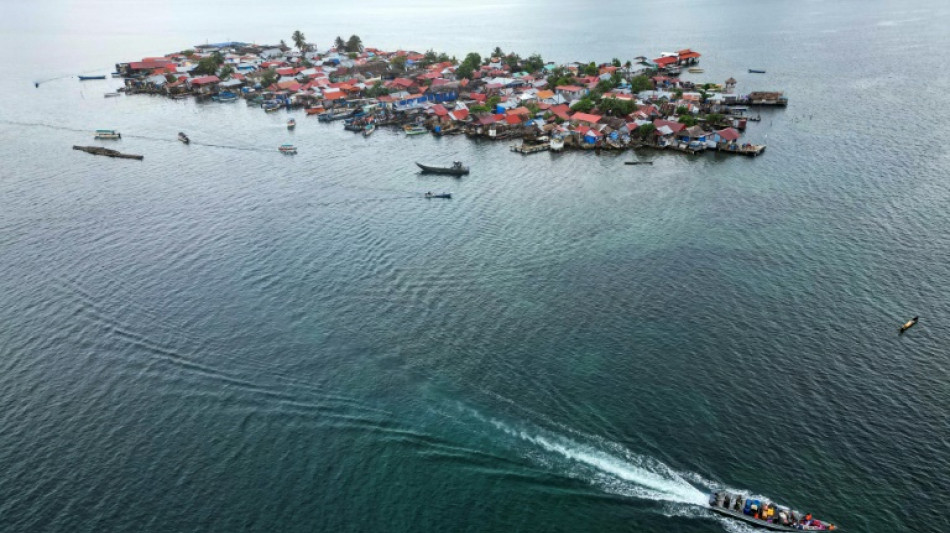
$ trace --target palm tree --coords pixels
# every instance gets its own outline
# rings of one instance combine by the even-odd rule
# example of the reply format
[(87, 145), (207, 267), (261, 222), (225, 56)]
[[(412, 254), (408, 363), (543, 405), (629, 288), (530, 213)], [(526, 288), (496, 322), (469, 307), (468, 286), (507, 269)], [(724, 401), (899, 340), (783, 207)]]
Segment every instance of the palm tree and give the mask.
[(345, 47), (345, 41), (339, 36), (337, 36), (334, 42), (334, 46), (335, 46), (337, 52), (343, 52)]
[(292, 39), (296, 47), (302, 52), (303, 52), (307, 45), (305, 35), (301, 31), (297, 30), (292, 34)]

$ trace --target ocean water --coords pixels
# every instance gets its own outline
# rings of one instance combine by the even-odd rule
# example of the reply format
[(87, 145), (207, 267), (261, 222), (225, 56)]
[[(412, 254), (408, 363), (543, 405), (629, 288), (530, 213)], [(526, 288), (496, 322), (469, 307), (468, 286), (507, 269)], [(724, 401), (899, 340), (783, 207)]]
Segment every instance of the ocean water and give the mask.
[[(950, 45), (950, 7), (941, 2), (779, 2), (677, 1), (645, 7), (625, 3), (372, 1), (357, 6), (291, 2), (271, 9), (253, 2), (46, 1), (3, 6), (0, 39), (7, 53), (0, 121), (0, 531), (627, 531), (664, 532), (751, 531), (702, 509), (708, 490), (725, 487), (775, 499), (860, 532), (950, 531), (950, 431), (948, 151), (950, 78), (938, 55)], [(759, 159), (668, 154), (511, 154), (505, 144), (378, 132), (367, 140), (295, 112), (298, 128), (286, 131), (287, 112), (270, 115), (244, 105), (173, 101), (149, 96), (102, 98), (118, 81), (77, 82), (78, 73), (109, 73), (117, 63), (222, 40), (277, 41), (298, 28), (321, 47), (356, 32), (369, 46), (487, 53), (496, 46), (557, 61), (627, 59), (690, 46), (702, 53), (700, 82), (738, 78), (740, 90), (785, 89), (790, 107), (764, 111), (745, 137), (769, 146)], [(95, 157), (71, 150), (99, 128), (118, 128), (124, 139), (107, 145), (146, 157), (142, 162)], [(418, 175), (413, 163), (457, 160), (473, 167), (464, 179)], [(921, 323), (901, 337), (896, 327), (916, 314)], [(429, 191), (452, 191), (451, 201), (423, 199)], [(299, 146), (295, 158), (275, 152), (286, 141)], [(631, 156), (655, 160), (654, 166), (624, 166)], [(190, 134), (189, 147), (174, 140), (178, 130)]]

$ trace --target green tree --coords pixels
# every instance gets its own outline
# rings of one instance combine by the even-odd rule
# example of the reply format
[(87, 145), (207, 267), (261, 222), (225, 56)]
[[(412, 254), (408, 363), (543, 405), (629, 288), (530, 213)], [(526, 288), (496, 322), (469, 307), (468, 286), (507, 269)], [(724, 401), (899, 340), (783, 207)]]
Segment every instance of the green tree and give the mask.
[(181, 52), (181, 54), (185, 56), (187, 58), (191, 58), (195, 55), (195, 51), (192, 49), (187, 49)]
[(537, 103), (529, 102), (525, 104), (525, 106), (531, 113), (532, 117), (537, 115), (538, 111), (539, 113), (540, 108)]
[(407, 60), (406, 56), (401, 56), (397, 55), (390, 59), (390, 66), (400, 72), (405, 70)]
[(520, 65), (521, 59), (517, 53), (511, 53), (503, 57), (503, 63), (513, 70)]
[(296, 30), (292, 35), (292, 39), (295, 45), (302, 54), (307, 45), (305, 36), (300, 30)]
[(697, 119), (690, 115), (686, 115), (679, 117), (678, 122), (683, 124), (689, 127), (693, 126), (697, 124)]
[(481, 64), (481, 57), (478, 53), (472, 52), (467, 55), (459, 66), (456, 71), (456, 75), (458, 79), (470, 78), (474, 72)]
[(651, 90), (654, 88), (652, 83), (647, 76), (643, 75), (639, 75), (631, 79), (631, 91), (634, 93), (638, 93), (644, 91)]
[(266, 89), (275, 83), (278, 79), (278, 74), (274, 68), (269, 68), (263, 72), (260, 83)]
[(450, 58), (446, 53), (443, 52), (438, 54), (437, 58), (437, 62), (441, 63), (453, 61), (454, 63), (454, 58)]
[(544, 68), (545, 63), (542, 57), (538, 54), (533, 54), (527, 58), (523, 61), (523, 65), (524, 69), (530, 73), (537, 72)]
[(572, 104), (571, 107), (573, 110), (581, 112), (589, 112), (595, 107), (595, 103), (592, 99), (587, 96), (580, 99)]
[(638, 127), (636, 131), (640, 136), (642, 138), (646, 138), (651, 135), (656, 131), (656, 127), (651, 123), (647, 123), (649, 124), (644, 124)]
[(226, 65), (222, 66), (218, 74), (218, 76), (221, 80), (225, 80), (231, 77), (234, 72), (234, 68), (230, 65)]
[(198, 75), (213, 75), (217, 72), (218, 64), (216, 60), (212, 55), (199, 60), (197, 67), (191, 73)]
[(617, 58), (613, 58), (611, 62), (612, 66), (619, 68), (621, 67), (621, 63), (619, 59)]
[(290, 49), (289, 48), (285, 41), (282, 39), (281, 38), (279, 45), (279, 46), (282, 51), (286, 51)]
[(488, 107), (490, 111), (494, 112), (497, 106), (500, 102), (500, 97), (498, 96), (493, 96), (489, 98), (488, 97), (486, 104)]
[(430, 49), (424, 54), (423, 65), (427, 66), (438, 62), (438, 56), (434, 50)]
[(380, 96), (389, 94), (389, 90), (385, 87), (383, 85), (381, 81), (376, 81), (373, 86), (369, 88), (364, 91), (364, 95), (371, 98), (376, 98)]
[(723, 121), (724, 117), (723, 114), (714, 113), (706, 116), (705, 119), (708, 123), (713, 124), (717, 124)]
[(345, 47), (347, 52), (356, 52), (358, 53), (363, 51), (363, 45), (360, 37), (356, 35), (352, 35), (347, 41)]
[(681, 99), (683, 94), (683, 91), (680, 89), (676, 89), (674, 92), (674, 98), (677, 99)]
[(337, 52), (341, 52), (345, 50), (344, 49), (346, 45), (345, 41), (339, 36), (337, 36), (334, 41), (334, 48), (335, 46)]
[(489, 112), (490, 111), (487, 105), (477, 104), (469, 106), (469, 110), (472, 114)]
[(688, 113), (689, 111), (687, 107), (685, 106), (680, 106), (676, 107), (675, 112), (678, 115), (683, 115)]
[(496, 57), (500, 58), (504, 56), (505, 55), (501, 48), (496, 46), (492, 53), (492, 57)]

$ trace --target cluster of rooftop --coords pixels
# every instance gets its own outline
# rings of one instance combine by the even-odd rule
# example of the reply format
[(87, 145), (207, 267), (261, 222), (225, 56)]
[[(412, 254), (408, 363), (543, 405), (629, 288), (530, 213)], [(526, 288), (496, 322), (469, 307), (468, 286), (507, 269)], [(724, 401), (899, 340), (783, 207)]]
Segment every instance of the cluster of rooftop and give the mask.
[(211, 98), (227, 101), (242, 98), (267, 110), (303, 108), (321, 117), (360, 116), (363, 124), (413, 126), (438, 134), (462, 133), (494, 139), (560, 139), (558, 146), (599, 149), (619, 149), (649, 146), (696, 152), (711, 148), (747, 154), (747, 146), (738, 143), (749, 119), (747, 106), (788, 104), (782, 92), (736, 93), (737, 80), (730, 78), (722, 84), (695, 82), (679, 78), (683, 68), (695, 71), (701, 54), (688, 48), (650, 60), (643, 56), (624, 61), (557, 64), (545, 61), (537, 54), (524, 58), (497, 48), (487, 58), (471, 52), (461, 61), (438, 52), (388, 51), (363, 46), (356, 35), (346, 42), (338, 37), (334, 46), (320, 52), (295, 32), (295, 48), (285, 45), (265, 46), (236, 42), (200, 45), (185, 51), (117, 65), (118, 74), (126, 78), (126, 91), (163, 94), (173, 98)]

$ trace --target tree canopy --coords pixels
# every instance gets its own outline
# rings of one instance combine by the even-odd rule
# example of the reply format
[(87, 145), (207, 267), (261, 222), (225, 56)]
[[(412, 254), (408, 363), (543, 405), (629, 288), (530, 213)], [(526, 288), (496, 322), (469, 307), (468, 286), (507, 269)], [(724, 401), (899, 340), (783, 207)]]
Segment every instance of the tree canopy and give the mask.
[(571, 107), (573, 110), (581, 112), (588, 112), (592, 110), (595, 106), (595, 102), (586, 95), (572, 104)]
[(302, 52), (303, 52), (307, 45), (305, 36), (300, 30), (296, 30), (292, 35), (292, 39), (296, 47)]
[(654, 88), (652, 82), (644, 75), (634, 76), (630, 81), (631, 87), (631, 91), (634, 93), (638, 93), (642, 91), (651, 90)]
[(481, 65), (481, 57), (477, 52), (472, 52), (467, 55), (459, 66), (456, 71), (456, 75), (458, 79), (467, 78), (471, 78), (472, 75), (475, 69)]
[(278, 77), (276, 70), (274, 68), (270, 68), (265, 70), (261, 79), (261, 85), (266, 88), (273, 84), (277, 81)]
[(404, 71), (405, 69), (407, 59), (406, 56), (395, 56), (390, 59), (390, 65), (394, 68), (400, 71)]
[(536, 72), (544, 68), (545, 63), (542, 57), (538, 54), (533, 54), (522, 62), (524, 69), (530, 73)]
[(334, 41), (334, 47), (336, 48), (337, 52), (339, 52), (343, 51), (346, 45), (345, 41), (339, 36), (337, 36)]
[(356, 35), (352, 35), (347, 41), (345, 45), (346, 52), (363, 52), (363, 45), (360, 37)]

